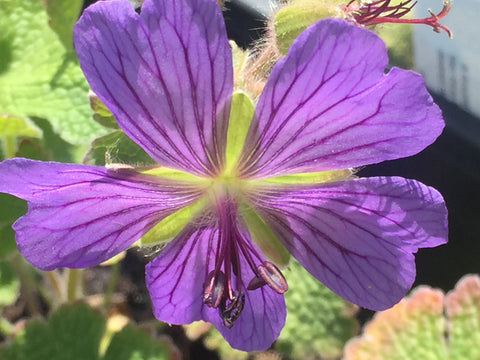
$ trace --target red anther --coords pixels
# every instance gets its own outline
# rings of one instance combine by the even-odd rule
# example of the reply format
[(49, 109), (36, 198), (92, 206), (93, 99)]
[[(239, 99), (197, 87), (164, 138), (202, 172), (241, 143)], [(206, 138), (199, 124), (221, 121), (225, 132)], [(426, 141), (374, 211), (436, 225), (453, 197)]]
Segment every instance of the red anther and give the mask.
[(263, 261), (265, 262), (257, 267), (258, 274), (266, 283), (268, 285), (275, 291), (280, 294), (282, 294), (289, 289), (286, 280), (280, 270), (272, 263), (268, 261)]
[(225, 297), (225, 293), (226, 281), (225, 274), (221, 271), (211, 271), (208, 275), (204, 283), (203, 301), (207, 306), (217, 308)]

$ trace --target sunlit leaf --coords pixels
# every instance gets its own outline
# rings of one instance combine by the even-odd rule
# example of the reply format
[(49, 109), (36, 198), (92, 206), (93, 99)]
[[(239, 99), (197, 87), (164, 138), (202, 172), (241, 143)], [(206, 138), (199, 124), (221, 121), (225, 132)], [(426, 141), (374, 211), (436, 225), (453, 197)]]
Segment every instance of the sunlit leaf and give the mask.
[(357, 307), (332, 292), (312, 276), (296, 261), (291, 261), (290, 270), (287, 269), (283, 271), (290, 289), (285, 294), (287, 309), (287, 317), (285, 326), (274, 348), (295, 359), (335, 359), (341, 355), (344, 344), (358, 332), (358, 324), (355, 317)]
[(376, 314), (372, 321), (365, 326), (363, 333), (360, 337), (353, 339), (347, 344), (345, 351), (345, 360), (415, 360), (419, 359), (434, 360), (478, 360), (480, 356), (480, 294), (480, 277), (476, 275), (467, 275), (458, 282), (455, 288), (445, 296), (442, 291), (423, 286), (414, 290), (409, 297), (405, 298), (392, 308)]
[(45, 7), (49, 18), (49, 24), (52, 29), (58, 36), (61, 42), (67, 50), (73, 49), (72, 38), (72, 32), (73, 26), (78, 18), (83, 4), (83, 0), (41, 0)]
[(76, 144), (84, 143), (102, 133), (103, 128), (92, 120), (87, 94), (89, 87), (78, 64), (75, 54), (71, 51), (66, 50), (56, 33), (49, 27), (47, 12), (39, 0), (0, 0), (0, 95), (0, 113), (5, 113), (15, 117), (30, 116), (35, 116), (47, 119), (52, 123), (55, 132), (59, 133), (66, 141)]

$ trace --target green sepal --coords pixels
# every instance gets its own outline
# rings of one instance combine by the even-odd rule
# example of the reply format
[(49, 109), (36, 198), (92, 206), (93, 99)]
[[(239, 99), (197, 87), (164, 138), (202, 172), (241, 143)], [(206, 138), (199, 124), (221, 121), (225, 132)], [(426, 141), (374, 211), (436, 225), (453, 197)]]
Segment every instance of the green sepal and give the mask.
[(176, 211), (163, 219), (141, 237), (140, 242), (143, 245), (156, 245), (170, 240), (180, 233), (180, 232), (205, 206), (205, 199), (203, 198)]
[(254, 112), (254, 106), (252, 101), (246, 93), (241, 91), (236, 91), (232, 96), (230, 116), (228, 126), (226, 149), (226, 173), (229, 173), (235, 166), (240, 156), (245, 140)]
[(162, 166), (157, 166), (139, 171), (143, 174), (145, 174), (165, 178), (197, 183), (195, 184), (199, 185), (209, 183), (211, 180), (207, 178), (200, 177), (190, 173), (180, 170), (166, 167)]
[(102, 126), (109, 129), (119, 129), (119, 127), (113, 115), (109, 116), (102, 116), (96, 113), (92, 115), (93, 120)]
[(111, 163), (130, 164), (137, 166), (145, 166), (154, 165), (155, 161), (139, 146), (132, 140), (124, 134), (122, 130), (115, 130), (108, 134), (94, 140), (86, 156), (87, 162), (92, 162), (96, 165), (107, 165)]
[(279, 184), (313, 184), (322, 183), (345, 180), (351, 178), (353, 174), (352, 170), (348, 169), (341, 169), (343, 170), (320, 171), (317, 172), (299, 173), (283, 175), (273, 177), (265, 178), (257, 181), (259, 182), (263, 182)]
[(282, 268), (288, 265), (290, 258), (290, 254), (271, 229), (254, 209), (245, 203), (240, 207), (240, 213), (248, 229), (250, 235), (255, 244), (258, 246), (264, 255), (278, 266)]
[(93, 92), (89, 92), (89, 101), (91, 109), (94, 111), (93, 120), (105, 127), (111, 129), (119, 129), (118, 125), (115, 118), (109, 110)]
[(324, 18), (337, 16), (338, 11), (336, 7), (333, 6), (336, 1), (308, 0), (296, 0), (290, 2), (278, 11), (274, 18), (274, 31), (278, 50), (283, 54), (286, 54), (290, 46), (300, 33), (310, 25), (319, 20)]

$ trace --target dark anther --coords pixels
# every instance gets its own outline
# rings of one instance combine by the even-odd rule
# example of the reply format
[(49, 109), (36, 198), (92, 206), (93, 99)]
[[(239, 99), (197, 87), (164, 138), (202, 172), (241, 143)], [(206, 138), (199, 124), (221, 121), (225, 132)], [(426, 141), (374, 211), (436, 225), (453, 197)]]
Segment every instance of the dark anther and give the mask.
[(219, 312), (223, 320), (224, 325), (228, 327), (228, 328), (232, 328), (236, 319), (239, 317), (243, 309), (245, 301), (245, 295), (242, 291), (241, 293), (236, 292), (227, 305), (224, 301), (219, 308)]
[(222, 271), (216, 271), (214, 270), (209, 273), (204, 283), (203, 296), (203, 301), (207, 306), (217, 308), (224, 298), (226, 284), (226, 280), (225, 275)]
[(280, 294), (283, 294), (288, 288), (286, 280), (280, 270), (271, 262), (265, 261), (264, 263), (258, 266), (257, 270), (260, 277), (275, 291)]
[(254, 278), (252, 278), (247, 287), (248, 290), (255, 290), (267, 284), (263, 278), (256, 275)]

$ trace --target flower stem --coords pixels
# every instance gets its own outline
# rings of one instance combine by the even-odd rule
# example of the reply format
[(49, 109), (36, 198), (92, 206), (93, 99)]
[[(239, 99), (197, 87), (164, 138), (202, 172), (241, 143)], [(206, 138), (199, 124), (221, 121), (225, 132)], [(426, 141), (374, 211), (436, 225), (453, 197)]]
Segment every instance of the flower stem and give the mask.
[(52, 271), (45, 271), (44, 273), (46, 277), (50, 283), (54, 291), (57, 298), (60, 299), (65, 295), (63, 293), (62, 295), (61, 281), (59, 281), (58, 275), (55, 269)]
[(73, 301), (78, 298), (77, 297), (78, 289), (80, 285), (81, 271), (80, 269), (68, 269), (67, 286), (67, 301)]
[(36, 282), (33, 278), (32, 275), (27, 267), (27, 263), (21, 258), (19, 253), (12, 258), (10, 262), (20, 280), (21, 284), (21, 291), (25, 298), (27, 305), (28, 310), (31, 315), (37, 315), (41, 314), (40, 305), (39, 305), (37, 296), (35, 294)]

